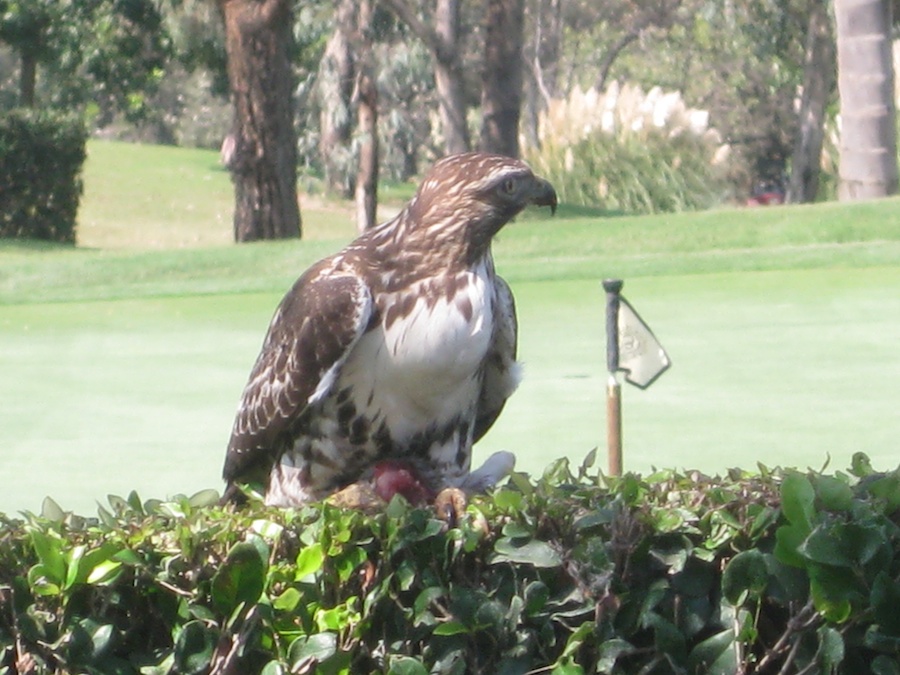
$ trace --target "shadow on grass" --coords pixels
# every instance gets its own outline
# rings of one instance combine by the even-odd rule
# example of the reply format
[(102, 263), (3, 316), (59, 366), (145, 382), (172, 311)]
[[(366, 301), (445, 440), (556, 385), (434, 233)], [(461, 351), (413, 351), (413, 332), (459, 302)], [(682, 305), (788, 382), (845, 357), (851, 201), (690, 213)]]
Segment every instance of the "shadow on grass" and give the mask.
[[(633, 215), (621, 210), (614, 210), (597, 207), (560, 203), (556, 211), (555, 218), (560, 219), (587, 219), (610, 218)], [(525, 220), (541, 220), (549, 217), (549, 212), (545, 209), (535, 209), (531, 208), (523, 212), (519, 217)]]
[(39, 252), (72, 251), (77, 249), (76, 244), (69, 242), (56, 242), (44, 240), (32, 239), (0, 239), (0, 252)]
[(633, 215), (620, 209), (603, 209), (605, 208), (570, 204), (561, 204), (558, 209), (557, 215), (560, 217), (571, 218), (606, 218)]

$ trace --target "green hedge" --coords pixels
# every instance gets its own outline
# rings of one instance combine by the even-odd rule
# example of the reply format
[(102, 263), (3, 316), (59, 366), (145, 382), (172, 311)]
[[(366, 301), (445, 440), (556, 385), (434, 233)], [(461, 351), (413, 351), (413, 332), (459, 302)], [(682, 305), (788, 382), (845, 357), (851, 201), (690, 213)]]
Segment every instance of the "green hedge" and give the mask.
[(80, 174), (86, 155), (85, 146), (87, 136), (84, 124), (78, 117), (50, 111), (15, 110), (0, 117), (0, 238), (31, 238), (63, 242), (75, 242), (76, 215), (82, 190)]
[(900, 471), (877, 473), (860, 454), (848, 473), (761, 469), (753, 474), (736, 471), (722, 478), (669, 472), (613, 479), (592, 473), (590, 457), (573, 475), (565, 461), (556, 462), (537, 482), (518, 474), (492, 495), (474, 499), (458, 528), (449, 529), (428, 509), (412, 509), (398, 498), (374, 516), (321, 503), (297, 510), (274, 510), (256, 504), (237, 512), (217, 506), (214, 491), (164, 502), (114, 497), (94, 520), (65, 513), (47, 499), (42, 514), (0, 519), (0, 673), (391, 673), (397, 675), (485, 673), (504, 675), (531, 673), (899, 673), (900, 665)]

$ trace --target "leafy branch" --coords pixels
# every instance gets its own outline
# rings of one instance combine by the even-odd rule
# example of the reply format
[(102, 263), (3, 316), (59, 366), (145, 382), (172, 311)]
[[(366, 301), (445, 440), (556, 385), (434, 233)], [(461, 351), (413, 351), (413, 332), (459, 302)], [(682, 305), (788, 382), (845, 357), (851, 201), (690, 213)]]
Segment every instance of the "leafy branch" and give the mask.
[(759, 468), (757, 472), (733, 471), (723, 477), (667, 471), (614, 478), (593, 472), (591, 457), (573, 474), (565, 460), (554, 463), (537, 480), (519, 473), (491, 495), (474, 499), (459, 527), (450, 529), (429, 510), (412, 508), (399, 497), (374, 516), (321, 503), (294, 510), (275, 510), (256, 502), (239, 511), (219, 507), (215, 491), (165, 501), (112, 497), (95, 519), (65, 512), (49, 499), (40, 513), (0, 519), (0, 675), (56, 673), (386, 673), (555, 673), (728, 673), (895, 672), (900, 666), (900, 579), (900, 472), (875, 472), (864, 456), (857, 456), (850, 471), (833, 473)]

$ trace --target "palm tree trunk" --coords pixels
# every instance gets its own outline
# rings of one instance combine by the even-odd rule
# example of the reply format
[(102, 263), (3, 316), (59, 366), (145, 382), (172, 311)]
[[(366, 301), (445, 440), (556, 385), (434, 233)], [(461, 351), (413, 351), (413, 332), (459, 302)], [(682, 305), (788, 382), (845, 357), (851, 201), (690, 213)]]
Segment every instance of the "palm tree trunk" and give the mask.
[(841, 103), (840, 179), (838, 193), (841, 200), (876, 198), (897, 193), (898, 187), (897, 143), (895, 122), (894, 79), (891, 52), (891, 8), (889, 0), (835, 0), (835, 14), (837, 34), (838, 81)]

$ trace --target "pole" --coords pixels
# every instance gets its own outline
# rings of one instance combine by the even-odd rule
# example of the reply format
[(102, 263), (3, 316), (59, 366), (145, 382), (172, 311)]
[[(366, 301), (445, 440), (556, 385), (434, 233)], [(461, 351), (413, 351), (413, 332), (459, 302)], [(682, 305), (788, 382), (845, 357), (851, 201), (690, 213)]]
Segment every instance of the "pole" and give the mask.
[(606, 292), (607, 367), (609, 375), (607, 387), (607, 427), (608, 471), (611, 476), (620, 476), (623, 470), (622, 441), (621, 387), (616, 374), (619, 368), (618, 318), (620, 303), (620, 294), (624, 281), (617, 279), (608, 279), (603, 281), (603, 287)]
[(608, 473), (612, 476), (621, 476), (623, 469), (622, 446), (621, 390), (621, 385), (615, 377), (611, 375), (607, 387), (607, 434), (608, 456)]

